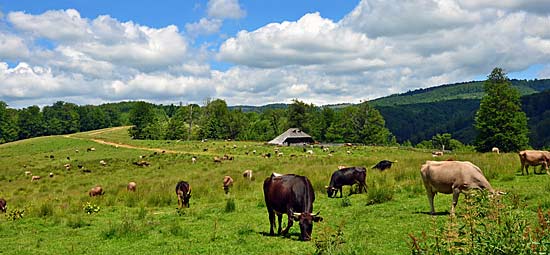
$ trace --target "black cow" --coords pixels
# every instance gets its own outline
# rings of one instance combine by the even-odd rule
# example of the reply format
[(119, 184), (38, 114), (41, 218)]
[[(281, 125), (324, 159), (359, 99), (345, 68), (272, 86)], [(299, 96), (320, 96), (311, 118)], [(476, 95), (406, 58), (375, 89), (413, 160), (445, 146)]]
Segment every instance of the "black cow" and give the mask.
[(7, 204), (6, 200), (2, 198), (0, 198), (0, 211), (5, 213), (6, 212)]
[[(326, 186), (327, 192), (328, 197), (335, 197), (340, 191), (340, 197), (342, 197), (342, 186), (347, 185), (359, 184), (359, 192), (363, 191), (367, 192), (367, 186), (365, 182), (366, 180), (366, 169), (363, 167), (347, 167), (349, 168), (344, 168), (336, 171), (332, 174), (329, 186)], [(351, 188), (350, 193), (351, 195)]]
[(189, 204), (189, 200), (191, 196), (191, 188), (190, 184), (184, 181), (179, 181), (176, 186), (175, 190), (178, 197), (178, 207), (181, 208), (184, 206), (188, 208), (190, 207)]
[(390, 169), (392, 165), (392, 164), (396, 162), (394, 162), (387, 160), (382, 160), (374, 166), (373, 165), (372, 169), (380, 169), (378, 170), (384, 171), (386, 169)]
[(310, 240), (314, 222), (322, 221), (322, 217), (317, 214), (312, 214), (315, 195), (311, 183), (306, 177), (292, 174), (284, 175), (276, 175), (272, 174), (271, 177), (266, 178), (263, 185), (265, 201), (269, 216), (270, 224), (270, 235), (274, 235), (275, 219), (275, 213), (278, 217), (278, 234), (281, 235), (282, 221), (282, 215), (287, 213), (288, 219), (287, 227), (282, 231), (282, 235), (286, 235), (295, 220), (299, 222), (301, 234), (300, 239), (304, 241)]

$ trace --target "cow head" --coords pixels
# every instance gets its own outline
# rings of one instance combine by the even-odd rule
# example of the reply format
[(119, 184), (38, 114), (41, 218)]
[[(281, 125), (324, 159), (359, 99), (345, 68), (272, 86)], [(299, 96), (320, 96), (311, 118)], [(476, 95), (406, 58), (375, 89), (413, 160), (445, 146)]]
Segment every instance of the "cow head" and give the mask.
[(329, 186), (325, 186), (325, 189), (326, 187), (328, 197), (333, 197), (331, 196), (335, 195), (335, 193), (337, 190), (336, 188)]
[(313, 214), (306, 212), (302, 212), (304, 213), (292, 213), (292, 218), (299, 223), (301, 234), (300, 240), (307, 241), (311, 240), (311, 235), (313, 227), (313, 222), (318, 222), (323, 220), (323, 218), (319, 216), (319, 211), (317, 214)]
[(183, 200), (183, 205), (188, 208), (190, 207), (189, 202), (189, 200), (191, 196), (191, 189), (189, 186), (189, 190), (184, 196), (183, 194), (182, 202)]

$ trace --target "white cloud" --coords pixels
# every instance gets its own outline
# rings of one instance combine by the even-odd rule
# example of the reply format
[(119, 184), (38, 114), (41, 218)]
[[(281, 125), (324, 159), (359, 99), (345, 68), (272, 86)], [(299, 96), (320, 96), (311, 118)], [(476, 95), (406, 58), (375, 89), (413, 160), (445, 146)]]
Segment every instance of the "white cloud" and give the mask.
[(238, 0), (209, 0), (207, 6), (207, 13), (209, 17), (221, 19), (238, 19), (242, 18), (246, 16), (246, 11), (242, 9), (240, 5)]
[(474, 10), (482, 8), (490, 8), (514, 12), (515, 11), (524, 11), (536, 13), (541, 14), (548, 14), (550, 11), (550, 2), (546, 0), (458, 0), (458, 3), (462, 6)]
[(189, 23), (185, 25), (185, 29), (190, 35), (194, 37), (200, 35), (207, 35), (214, 34), (220, 31), (221, 26), (223, 22), (222, 20), (218, 19), (212, 19), (202, 18), (196, 23)]

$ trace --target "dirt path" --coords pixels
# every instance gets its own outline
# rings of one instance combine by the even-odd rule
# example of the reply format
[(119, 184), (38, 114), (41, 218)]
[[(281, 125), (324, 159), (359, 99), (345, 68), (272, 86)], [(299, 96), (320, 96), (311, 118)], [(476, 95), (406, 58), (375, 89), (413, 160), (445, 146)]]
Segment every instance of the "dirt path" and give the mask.
[(170, 154), (186, 153), (184, 152), (176, 151), (172, 150), (168, 150), (159, 148), (155, 148), (141, 147), (131, 145), (112, 142), (107, 141), (99, 139), (90, 139), (90, 141), (106, 145), (110, 145), (118, 148), (119, 147), (133, 149), (152, 151), (162, 153), (172, 153)]

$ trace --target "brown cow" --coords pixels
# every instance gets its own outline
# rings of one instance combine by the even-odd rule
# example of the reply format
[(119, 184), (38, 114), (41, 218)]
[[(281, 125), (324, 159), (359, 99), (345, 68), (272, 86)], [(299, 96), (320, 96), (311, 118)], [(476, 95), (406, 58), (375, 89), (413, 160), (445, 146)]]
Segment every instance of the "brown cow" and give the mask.
[[(530, 150), (523, 150), (525, 151), (520, 151), (518, 154), (520, 159), (522, 175), (523, 175), (523, 172), (524, 168), (528, 176), (528, 170), (529, 166), (536, 166), (541, 165), (541, 169), (540, 172), (542, 172), (542, 167), (546, 170), (547, 174), (550, 174), (549, 171), (548, 165), (550, 160), (550, 152), (546, 151)], [(533, 169), (534, 173), (536, 173), (536, 168)]]
[(427, 161), (421, 168), (421, 174), (431, 208), (430, 214), (435, 214), (434, 203), (433, 205), (434, 196), (438, 193), (449, 194), (453, 194), (452, 204), (450, 213), (454, 215), (456, 203), (458, 202), (459, 194), (465, 190), (476, 189), (487, 189), (490, 193), (495, 193), (493, 188), (484, 176), (480, 168), (468, 161)]
[(6, 213), (4, 212), (6, 212), (7, 204), (6, 200), (2, 198), (0, 198), (0, 212)]
[(127, 186), (127, 191), (130, 191), (135, 192), (136, 190), (137, 184), (134, 182), (129, 182)]
[(31, 181), (37, 181), (41, 179), (41, 176), (32, 176), (31, 179)]
[[(277, 175), (273, 174), (265, 179), (263, 187), (265, 200), (270, 222), (270, 235), (274, 235), (275, 219), (276, 214), (278, 218), (278, 234), (286, 235), (293, 224), (294, 220), (299, 222), (300, 230), (301, 234), (300, 239), (306, 241), (310, 240), (314, 222), (322, 221), (322, 217), (317, 214), (312, 214), (315, 197), (313, 187), (307, 177), (292, 174), (284, 175)], [(286, 228), (281, 232), (282, 227), (281, 223), (283, 214), (287, 214), (288, 218), (288, 222)]]
[(104, 192), (101, 186), (97, 186), (92, 188), (91, 188), (89, 192), (89, 196), (92, 197), (99, 196), (104, 194)]
[(229, 187), (233, 185), (233, 181), (232, 177), (228, 176), (224, 176), (223, 183), (223, 188), (225, 192), (225, 194), (228, 194), (229, 192)]
[(176, 186), (176, 193), (178, 197), (178, 207), (181, 208), (185, 206), (185, 207), (189, 208), (189, 200), (191, 196), (191, 187), (189, 183), (185, 181), (179, 181)]

